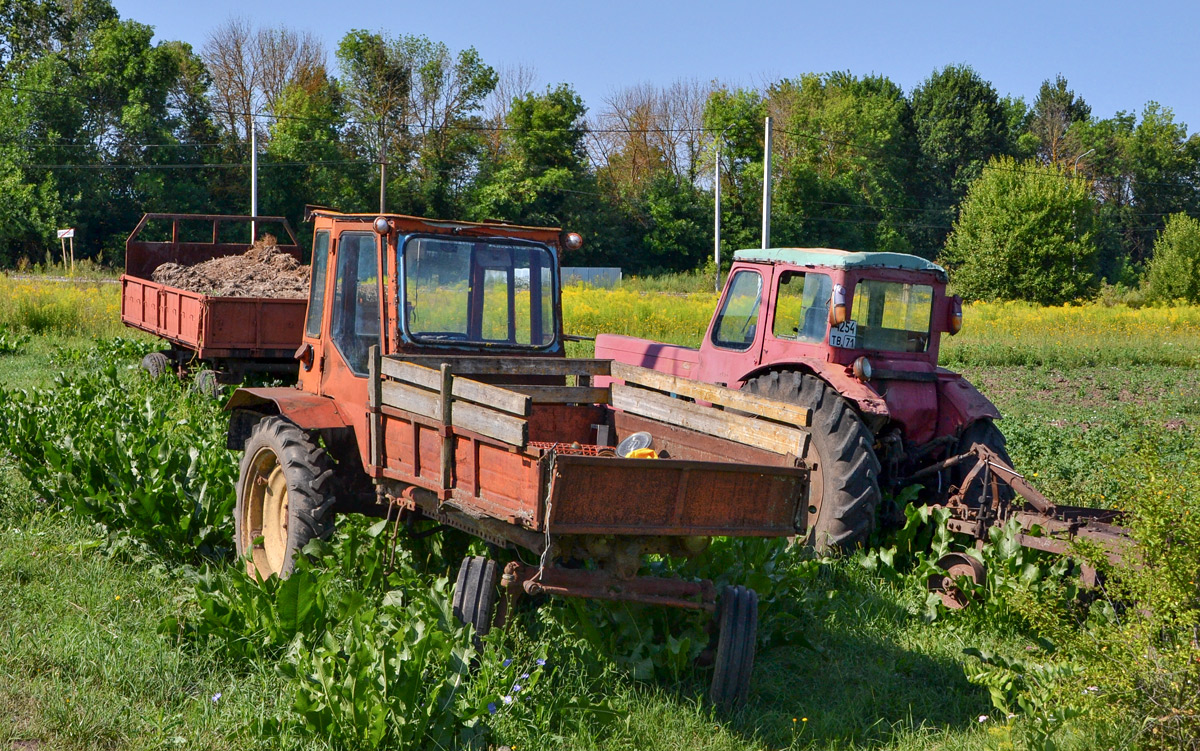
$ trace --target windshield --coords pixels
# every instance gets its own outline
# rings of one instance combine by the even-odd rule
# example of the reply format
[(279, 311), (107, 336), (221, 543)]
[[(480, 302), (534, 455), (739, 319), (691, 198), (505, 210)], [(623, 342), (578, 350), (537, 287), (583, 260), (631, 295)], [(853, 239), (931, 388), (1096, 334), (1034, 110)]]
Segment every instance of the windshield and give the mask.
[(558, 329), (554, 314), (553, 255), (545, 246), (507, 242), (502, 240), (465, 240), (434, 237), (413, 237), (406, 242), (403, 250), (405, 311), (408, 333), (418, 341), (438, 343), (472, 343), (543, 347), (554, 343)]
[(859, 280), (854, 292), (852, 320), (856, 323), (857, 348), (882, 351), (917, 353), (927, 351), (931, 321), (933, 292), (931, 286), (871, 280)]

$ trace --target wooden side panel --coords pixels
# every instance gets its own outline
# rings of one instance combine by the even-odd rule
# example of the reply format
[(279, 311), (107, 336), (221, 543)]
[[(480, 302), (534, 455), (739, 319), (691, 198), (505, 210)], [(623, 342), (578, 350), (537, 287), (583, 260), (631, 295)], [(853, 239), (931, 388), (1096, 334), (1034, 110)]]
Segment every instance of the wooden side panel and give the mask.
[(653, 392), (615, 383), (612, 387), (612, 406), (631, 413), (662, 422), (721, 437), (781, 454), (804, 456), (809, 434), (799, 429), (720, 411), (686, 402)]
[(648, 388), (718, 405), (791, 425), (806, 427), (811, 424), (811, 410), (797, 405), (770, 400), (743, 392), (619, 362), (612, 362), (612, 377)]
[(501, 356), (497, 357), (442, 355), (393, 355), (386, 359), (401, 360), (435, 370), (443, 363), (449, 363), (454, 375), (509, 375), (522, 376), (609, 375), (610, 361), (606, 359), (588, 359), (578, 358)]

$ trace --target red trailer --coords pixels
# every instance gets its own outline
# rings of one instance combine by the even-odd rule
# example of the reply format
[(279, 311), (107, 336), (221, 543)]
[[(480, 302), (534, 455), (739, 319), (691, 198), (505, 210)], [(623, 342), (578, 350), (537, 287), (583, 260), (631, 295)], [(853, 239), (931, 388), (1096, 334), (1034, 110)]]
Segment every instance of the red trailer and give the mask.
[[(222, 297), (181, 289), (152, 281), (153, 272), (166, 262), (190, 266), (216, 258), (244, 254), (251, 244), (220, 241), (227, 225), (267, 225), (283, 227), (291, 242), (278, 244), (278, 249), (302, 261), (300, 247), (286, 218), (212, 215), (162, 214), (145, 214), (127, 240), (125, 273), (121, 278), (122, 291), (121, 314), (123, 324), (147, 332), (166, 340), (171, 348), (148, 355), (141, 364), (154, 376), (173, 368), (179, 373), (189, 366), (198, 366), (196, 385), (212, 389), (220, 379), (240, 380), (246, 372), (269, 372), (292, 377), (296, 369), (294, 354), (301, 343), (307, 299)], [(141, 237), (149, 222), (168, 222), (172, 231), (170, 241), (144, 241)], [(184, 240), (185, 222), (192, 226), (201, 222), (211, 225), (211, 240)]]

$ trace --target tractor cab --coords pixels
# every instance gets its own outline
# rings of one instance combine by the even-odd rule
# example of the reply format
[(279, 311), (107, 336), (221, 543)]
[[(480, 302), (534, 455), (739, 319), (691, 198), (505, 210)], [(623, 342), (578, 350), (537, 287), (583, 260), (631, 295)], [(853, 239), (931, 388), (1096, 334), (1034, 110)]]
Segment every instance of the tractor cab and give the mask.
[(829, 249), (738, 250), (719, 306), (703, 346), (728, 353), (723, 359), (731, 369), (728, 380), (740, 380), (760, 363), (793, 357), (813, 358), (846, 367), (866, 382), (876, 368), (931, 372), (936, 367), (940, 333), (956, 333), (961, 324), (961, 300), (946, 296), (946, 273), (941, 267), (917, 256), (895, 253), (860, 253)]
[(370, 347), (379, 346), (382, 353), (482, 355), (494, 353), (563, 356), (563, 345), (558, 253), (563, 247), (578, 248), (579, 236), (556, 229), (501, 224), (440, 221), (400, 215), (348, 214), (320, 210), (312, 212), (314, 231), (311, 290), (303, 340), (299, 353), (301, 389), (315, 394), (360, 392), (349, 383), (367, 377)]
[(865, 420), (880, 429), (885, 422), (900, 426), (907, 442), (919, 444), (958, 429), (975, 415), (974, 396), (953, 385), (950, 400), (943, 398), (946, 388), (939, 381), (967, 383), (956, 375), (937, 367), (941, 334), (957, 334), (962, 322), (961, 298), (946, 295), (947, 273), (939, 266), (920, 257), (898, 253), (792, 248), (737, 251), (724, 291), (700, 350), (698, 379), (741, 386), (764, 371), (790, 364), (817, 374), (859, 405)]

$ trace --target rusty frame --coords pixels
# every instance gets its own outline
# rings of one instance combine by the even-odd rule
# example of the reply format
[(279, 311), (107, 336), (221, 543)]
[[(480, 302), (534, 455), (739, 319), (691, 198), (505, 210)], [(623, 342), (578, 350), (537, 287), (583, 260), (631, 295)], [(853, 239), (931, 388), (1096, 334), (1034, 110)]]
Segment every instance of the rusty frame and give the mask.
[[(1128, 529), (1120, 525), (1121, 513), (1115, 510), (1056, 505), (1050, 501), (986, 445), (975, 444), (968, 452), (951, 457), (910, 476), (909, 480), (917, 479), (973, 459), (978, 460), (962, 483), (942, 505), (952, 513), (947, 525), (951, 531), (971, 536), (981, 543), (987, 540), (989, 528), (1000, 526), (1015, 518), (1021, 528), (1016, 541), (1024, 547), (1063, 556), (1072, 555), (1076, 541), (1087, 541), (1098, 546), (1110, 564), (1119, 564), (1134, 545)], [(1083, 562), (1082, 580), (1092, 586), (1096, 581), (1095, 566)], [(967, 501), (968, 493), (977, 482), (982, 489), (981, 502), (975, 505)], [(1003, 486), (1011, 489), (1017, 498), (1007, 499), (1002, 491)]]
[(709, 579), (696, 582), (673, 578), (644, 576), (622, 579), (602, 570), (570, 569), (554, 566), (538, 567), (514, 561), (506, 565), (500, 584), (510, 596), (535, 595), (550, 595), (637, 603), (665, 607), (696, 610), (712, 613), (716, 610), (717, 594), (715, 586)]

